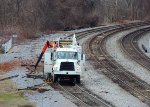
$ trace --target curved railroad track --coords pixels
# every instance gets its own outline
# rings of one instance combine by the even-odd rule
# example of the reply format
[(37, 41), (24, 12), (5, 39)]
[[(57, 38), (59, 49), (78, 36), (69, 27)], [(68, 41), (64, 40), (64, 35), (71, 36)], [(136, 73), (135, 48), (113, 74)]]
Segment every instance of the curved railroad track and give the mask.
[[(113, 107), (113, 105), (112, 105), (108, 102), (100, 98), (92, 93), (89, 94), (89, 92), (84, 90), (85, 89), (82, 89), (79, 85), (71, 86), (66, 86), (58, 84), (57, 87), (55, 84), (54, 88), (52, 84), (51, 86), (55, 89), (61, 89), (71, 96), (75, 99), (77, 99), (73, 102), (77, 105), (80, 106), (87, 106), (87, 107), (91, 106), (96, 107), (94, 106), (103, 107)], [(98, 32), (113, 30), (112, 31), (115, 29), (121, 29), (122, 26), (123, 26), (125, 25), (120, 26), (121, 25), (117, 26), (119, 25), (115, 26), (113, 26), (101, 28), (95, 29), (91, 31), (91, 29), (88, 33), (87, 31), (85, 32), (81, 32), (76, 35), (76, 36), (78, 40), (83, 38), (91, 34)]]
[(140, 37), (150, 31), (150, 27), (142, 29), (141, 29), (131, 33), (132, 34), (129, 34), (124, 37), (120, 40), (120, 44), (125, 53), (133, 60), (135, 61), (141, 65), (145, 68), (149, 70), (150, 72), (150, 65), (149, 67), (150, 63), (150, 58), (145, 55), (140, 49), (137, 43), (137, 42), (140, 38)]
[[(102, 31), (112, 29), (112, 30), (117, 28), (121, 28), (125, 27), (123, 28), (128, 27), (132, 27), (143, 26), (149, 24), (150, 22), (137, 22), (135, 23), (121, 24), (122, 25), (118, 24), (120, 25), (105, 26), (101, 27), (93, 28), (83, 31), (77, 32), (76, 35), (77, 39), (80, 39), (85, 37), (90, 34)], [(69, 35), (67, 36), (69, 37), (73, 36), (71, 35), (73, 34)]]
[[(97, 96), (92, 94), (93, 93), (88, 93), (90, 92), (86, 91), (78, 85), (77, 84), (74, 86), (68, 86), (62, 85), (58, 83), (56, 84), (51, 84), (50, 87), (51, 85), (54, 89), (58, 90), (59, 88), (59, 91), (63, 91), (71, 96), (75, 99), (77, 100), (73, 101), (76, 105), (81, 107), (83, 106), (87, 107), (91, 106), (94, 107), (113, 107), (113, 105), (112, 105), (108, 102), (102, 99)], [(98, 32), (107, 31), (116, 29), (120, 29), (120, 24), (118, 27), (118, 25), (116, 26), (104, 27), (92, 30), (81, 32), (77, 33), (76, 37), (78, 40), (83, 38), (91, 34)]]
[[(99, 69), (103, 68), (104, 67), (106, 68), (108, 72), (104, 72), (108, 77), (112, 78), (112, 80), (116, 82), (121, 85), (121, 86), (127, 90), (129, 89), (130, 94), (131, 93), (136, 96), (136, 97), (142, 95), (140, 94), (135, 94), (135, 91), (130, 91), (132, 88), (131, 88), (126, 84), (123, 82), (122, 81), (127, 79), (118, 78), (124, 76), (124, 74), (118, 70), (115, 72), (116, 69), (121, 68), (117, 63), (113, 64), (111, 63), (115, 63), (110, 61), (111, 59), (105, 52), (104, 45), (105, 43), (102, 42), (106, 36), (124, 30), (132, 28), (139, 26), (143, 26), (149, 24), (147, 23), (131, 23), (133, 24), (128, 24), (120, 25), (105, 27), (94, 29), (89, 30), (77, 33), (76, 32), (77, 39), (80, 39), (91, 34), (97, 33), (101, 33), (100, 34), (95, 36), (88, 40), (87, 45), (88, 47), (84, 49), (87, 49), (87, 52), (91, 52), (86, 55), (90, 57), (89, 59), (93, 59), (95, 61), (95, 65), (94, 66)], [(80, 106), (101, 106), (99, 107), (104, 106), (102, 107), (114, 106), (99, 98), (95, 97), (94, 98), (92, 94), (88, 94), (88, 92), (86, 91), (81, 90), (81, 87), (76, 85), (74, 88), (70, 86), (65, 86), (59, 85), (59, 89), (58, 86), (53, 87), (53, 85), (50, 85), (55, 89), (61, 90), (65, 90), (65, 92), (69, 94), (70, 92), (70, 96), (74, 96), (77, 102), (79, 101), (79, 103), (75, 103)], [(143, 86), (139, 87), (138, 83), (136, 83), (136, 80), (132, 79), (129, 76), (129, 81), (125, 81), (130, 83), (134, 81), (133, 85), (134, 83), (133, 87), (136, 85), (139, 88), (143, 88)], [(32, 67), (27, 66), (29, 70), (32, 68)], [(74, 92), (75, 90), (78, 91), (76, 95)], [(141, 101), (146, 101), (146, 102), (148, 101), (144, 99)], [(102, 48), (98, 46), (101, 44)], [(104, 52), (100, 52), (104, 50)], [(96, 51), (99, 50), (101, 51)], [(116, 66), (117, 64), (117, 68)], [(81, 93), (82, 91), (82, 95)], [(114, 73), (111, 73), (112, 72)]]
[(150, 95), (148, 90), (150, 89), (150, 86), (146, 83), (133, 75), (126, 70), (114, 60), (112, 58), (108, 53), (105, 46), (106, 42), (106, 41), (110, 35), (111, 35), (118, 32), (124, 29), (120, 29), (115, 31), (115, 30), (107, 32), (102, 33), (98, 35), (94, 36), (88, 40), (87, 45), (87, 50), (86, 50), (89, 55), (90, 59), (95, 61), (95, 67), (98, 69), (104, 69), (104, 68), (108, 71), (106, 72), (101, 71), (115, 82), (118, 84), (124, 89), (129, 92), (136, 97), (147, 104), (150, 105)]
[[(84, 90), (79, 86), (77, 85), (72, 87), (70, 86), (64, 86), (59, 84), (59, 88), (60, 86), (62, 90), (63, 89), (64, 91), (78, 100), (79, 100), (80, 103), (76, 103), (76, 105), (81, 106), (101, 106), (99, 107), (104, 106), (102, 107), (114, 106), (110, 104), (102, 99), (95, 96), (95, 97), (91, 94), (87, 93), (89, 92)], [(83, 33), (83, 32), (77, 34), (77, 39), (81, 39), (93, 33), (100, 32), (98, 33), (102, 32), (102, 34), (106, 33), (107, 32), (111, 33), (109, 34), (113, 33), (118, 32), (123, 30), (132, 28), (136, 26), (141, 26), (144, 24), (140, 25), (134, 25), (130, 24), (132, 25), (122, 25), (122, 26), (120, 25), (118, 26), (98, 29), (96, 30), (95, 28), (93, 32), (92, 31)], [(58, 87), (57, 88), (58, 90)]]
[[(58, 84), (51, 84), (49, 85), (55, 89), (55, 90), (59, 90), (61, 92), (63, 91), (64, 92), (68, 95), (72, 96), (73, 98), (74, 99), (70, 99), (78, 106), (83, 107), (83, 106), (87, 107), (91, 106), (96, 107), (94, 106), (103, 107), (112, 107), (114, 106), (109, 103), (109, 102), (102, 100), (104, 99), (99, 98), (94, 95), (90, 93), (90, 94), (79, 86), (78, 85), (72, 86), (66, 86)], [(110, 26), (108, 27), (104, 27), (92, 30), (89, 30), (89, 32), (86, 31), (78, 33), (77, 35), (77, 39), (79, 39), (84, 38), (84, 37), (96, 32), (101, 32), (106, 30), (119, 28), (121, 26)], [(34, 68), (33, 63), (34, 62), (36, 61), (28, 60), (22, 60), (22, 64), (20, 65), (25, 66), (26, 66), (26, 67), (29, 71), (34, 72)], [(38, 75), (34, 75), (33, 73), (33, 77), (30, 73), (30, 77), (39, 78), (43, 78)], [(40, 69), (40, 67), (37, 68)]]

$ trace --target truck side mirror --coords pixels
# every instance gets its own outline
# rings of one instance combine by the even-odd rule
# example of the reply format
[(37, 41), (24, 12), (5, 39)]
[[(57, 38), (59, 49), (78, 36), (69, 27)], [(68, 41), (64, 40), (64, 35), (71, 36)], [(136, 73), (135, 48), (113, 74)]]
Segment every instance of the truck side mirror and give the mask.
[(80, 65), (80, 60), (79, 61), (78, 59), (77, 64)]
[(81, 54), (81, 60), (83, 60), (83, 54)]
[(83, 62), (84, 64), (85, 62), (85, 56), (86, 55), (82, 54), (81, 59)]

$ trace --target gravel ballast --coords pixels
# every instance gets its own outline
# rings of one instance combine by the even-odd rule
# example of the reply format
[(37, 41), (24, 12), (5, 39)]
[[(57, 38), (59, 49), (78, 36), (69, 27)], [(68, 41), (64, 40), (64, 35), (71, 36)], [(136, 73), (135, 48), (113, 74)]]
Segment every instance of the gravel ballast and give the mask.
[[(150, 32), (148, 32), (148, 33), (141, 37), (138, 42), (137, 41), (139, 48), (140, 46), (141, 51), (149, 57), (150, 57)], [(147, 53), (143, 50), (142, 45), (144, 45), (148, 52)]]
[[(7, 75), (11, 76), (14, 75), (19, 75), (17, 78), (13, 78), (13, 81), (17, 84), (18, 88), (19, 89), (23, 89), (29, 87), (40, 85), (39, 87), (41, 87), (41, 88), (49, 90), (50, 91), (46, 91), (41, 93), (36, 90), (33, 91), (27, 90), (24, 91), (25, 95), (26, 98), (31, 101), (35, 103), (36, 103), (36, 107), (77, 107), (77, 106), (66, 98), (61, 94), (60, 93), (59, 91), (56, 91), (48, 85), (44, 83), (44, 81), (40, 79), (27, 78), (25, 77), (27, 72), (27, 69), (23, 68), (17, 68), (19, 69), (15, 69), (8, 73)], [(41, 85), (42, 84), (44, 85)]]
[[(83, 72), (83, 78), (82, 82), (85, 87), (90, 91), (98, 96), (108, 102), (116, 107), (148, 107), (148, 106), (135, 97), (130, 94), (124, 90), (119, 86), (118, 85), (118, 84), (113, 83), (110, 79), (103, 74), (101, 73), (97, 73), (97, 70), (93, 68), (92, 64), (87, 61), (86, 62), (86, 71)], [(81, 44), (85, 42), (87, 38), (85, 38), (81, 40), (78, 42)], [(104, 69), (100, 69), (105, 71), (107, 71)], [(92, 36), (91, 34), (90, 36)]]
[[(117, 107), (148, 107), (148, 106), (127, 92), (125, 91), (116, 84), (114, 83), (108, 78), (105, 75), (97, 73), (97, 70), (94, 69), (88, 61), (86, 61), (86, 67), (87, 71), (83, 72), (83, 77), (81, 83), (89, 90), (103, 99), (109, 102), (113, 105)], [(21, 44), (12, 48), (10, 52), (6, 54), (0, 55), (0, 63), (15, 60), (17, 56), (17, 58), (26, 59), (35, 59), (39, 55), (46, 40), (50, 40), (58, 36), (62, 36), (60, 34), (57, 34), (53, 35), (48, 35), (40, 38), (31, 42), (23, 44)], [(35, 102), (37, 107), (76, 107), (76, 105), (63, 96), (63, 95), (59, 93), (61, 92), (55, 91), (52, 87), (45, 85), (41, 87), (43, 87), (49, 89), (49, 91), (45, 91), (44, 93), (40, 93), (36, 91), (33, 92), (25, 91), (25, 97), (29, 100), (33, 102)], [(36, 85), (43, 84), (43, 80), (39, 79), (26, 78), (25, 75), (26, 74), (28, 70), (26, 68), (22, 67), (18, 67), (8, 72), (10, 73), (6, 74), (8, 76), (19, 75), (17, 78), (13, 78), (13, 80), (17, 85), (19, 89), (29, 87)], [(88, 38), (83, 38), (85, 39), (80, 40), (80, 44), (82, 44)]]
[[(33, 42), (23, 43), (21, 44), (13, 47), (9, 52), (10, 53), (0, 55), (0, 64), (2, 63), (11, 61), (16, 60), (22, 60), (31, 59), (29, 60), (36, 59), (37, 61), (37, 58), (39, 55), (44, 45), (44, 44), (47, 40), (51, 40), (59, 36), (64, 36), (61, 34), (56, 34), (52, 35), (48, 35), (32, 41)], [(42, 86), (42, 88), (45, 88), (49, 90), (42, 93), (40, 93), (37, 91), (36, 90), (34, 91), (25, 90), (25, 98), (30, 101), (35, 103), (36, 105), (36, 107), (77, 107), (76, 105), (66, 98), (58, 91), (56, 91), (51, 87), (47, 85), (46, 86)], [(16, 66), (16, 67), (4, 75), (3, 76), (3, 77), (7, 77), (16, 75), (20, 75), (17, 77), (12, 79), (15, 84), (16, 84), (18, 89), (25, 89), (29, 87), (33, 87), (37, 85), (44, 84), (44, 81), (41, 79), (26, 78), (26, 73), (30, 72), (24, 67), (18, 66)]]
[(141, 65), (134, 61), (129, 58), (123, 51), (120, 46), (120, 42), (119, 40), (124, 36), (130, 33), (131, 32), (135, 31), (137, 29), (133, 29), (129, 31), (126, 31), (116, 34), (115, 35), (110, 37), (107, 41), (106, 44), (106, 48), (108, 52), (113, 58), (114, 59), (128, 71), (132, 73), (139, 78), (144, 81), (148, 83), (149, 85), (150, 83), (150, 72), (146, 69), (141, 66)]

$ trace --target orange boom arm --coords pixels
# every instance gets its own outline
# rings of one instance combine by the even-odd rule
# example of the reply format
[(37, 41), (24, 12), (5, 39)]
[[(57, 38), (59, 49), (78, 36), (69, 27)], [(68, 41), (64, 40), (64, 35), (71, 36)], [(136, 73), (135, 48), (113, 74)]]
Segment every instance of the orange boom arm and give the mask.
[(47, 41), (44, 46), (40, 55), (35, 65), (35, 70), (36, 68), (37, 67), (39, 63), (42, 58), (42, 57), (45, 52), (47, 48), (48, 47), (52, 48), (52, 47), (56, 48), (57, 46), (58, 45), (52, 42)]

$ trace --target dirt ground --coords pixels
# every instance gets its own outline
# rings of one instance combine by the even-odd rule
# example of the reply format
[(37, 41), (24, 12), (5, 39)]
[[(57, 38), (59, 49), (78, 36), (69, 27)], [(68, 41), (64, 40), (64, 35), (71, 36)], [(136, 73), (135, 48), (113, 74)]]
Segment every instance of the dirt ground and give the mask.
[(21, 65), (19, 60), (16, 60), (8, 62), (4, 63), (1, 63), (0, 66), (0, 75), (4, 74), (9, 71), (15, 67), (20, 66)]
[(15, 60), (13, 61), (0, 64), (0, 103), (0, 107), (35, 107), (35, 104), (32, 103), (26, 100), (23, 96), (24, 92), (22, 91), (18, 91), (16, 84), (11, 81), (10, 79), (2, 80), (1, 79), (5, 78), (4, 77), (4, 74), (13, 69), (14, 67), (19, 66), (20, 66), (20, 62), (17, 60)]
[[(23, 96), (24, 92), (22, 90), (21, 92), (17, 90), (17, 88), (15, 84), (11, 82), (13, 81), (9, 80), (3, 80), (5, 81), (0, 81), (0, 107), (35, 107), (35, 104), (32, 103), (26, 100)], [(0, 76), (1, 78), (3, 77), (1, 76)]]

